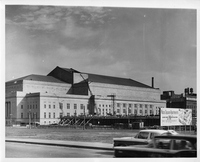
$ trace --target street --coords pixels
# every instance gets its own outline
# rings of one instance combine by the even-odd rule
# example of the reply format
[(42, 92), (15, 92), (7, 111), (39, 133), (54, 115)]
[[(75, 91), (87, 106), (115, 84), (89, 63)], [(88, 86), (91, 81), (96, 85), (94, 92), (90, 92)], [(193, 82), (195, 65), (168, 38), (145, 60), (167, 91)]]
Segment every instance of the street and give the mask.
[(103, 150), (87, 149), (79, 148), (65, 147), (55, 146), (51, 146), (32, 144), (18, 143), (6, 142), (5, 144), (6, 148), (5, 153), (6, 158), (113, 158), (113, 151)]

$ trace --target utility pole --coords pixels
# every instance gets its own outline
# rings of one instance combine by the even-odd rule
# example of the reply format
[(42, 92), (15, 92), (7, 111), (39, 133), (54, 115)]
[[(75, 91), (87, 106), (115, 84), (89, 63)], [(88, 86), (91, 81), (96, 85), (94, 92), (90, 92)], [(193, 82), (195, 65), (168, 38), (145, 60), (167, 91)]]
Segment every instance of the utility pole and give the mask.
[(29, 108), (29, 127), (31, 130), (31, 112)]
[(85, 130), (85, 106), (83, 107), (84, 109), (84, 121), (83, 126), (83, 130)]

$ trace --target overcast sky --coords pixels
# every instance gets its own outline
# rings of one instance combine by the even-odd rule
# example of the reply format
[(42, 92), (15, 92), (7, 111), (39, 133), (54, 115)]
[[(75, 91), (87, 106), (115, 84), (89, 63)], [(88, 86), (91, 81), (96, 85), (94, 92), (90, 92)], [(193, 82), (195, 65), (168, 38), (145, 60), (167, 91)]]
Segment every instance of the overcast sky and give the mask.
[(196, 10), (192, 9), (174, 9), (132, 8), (100, 7), (76, 7), (42, 6), (20, 6), (6, 5), (6, 52), (5, 56), (6, 62), (6, 81), (32, 74), (46, 75), (57, 66), (68, 68), (73, 68), (82, 72), (113, 76), (119, 77), (130, 78), (151, 86), (151, 76), (155, 81), (154, 85), (162, 91), (173, 90), (177, 93), (183, 93), (186, 87), (194, 88), (194, 92), (196, 92), (197, 77), (196, 58)]

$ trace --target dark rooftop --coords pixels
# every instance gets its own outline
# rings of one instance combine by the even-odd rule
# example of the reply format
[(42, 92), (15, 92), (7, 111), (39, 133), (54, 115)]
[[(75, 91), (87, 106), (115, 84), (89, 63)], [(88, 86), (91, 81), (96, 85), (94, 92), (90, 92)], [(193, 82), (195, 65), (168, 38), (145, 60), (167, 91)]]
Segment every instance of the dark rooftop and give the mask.
[(15, 83), (20, 82), (24, 80), (29, 80), (38, 81), (47, 82), (62, 83), (66, 83), (64, 82), (63, 82), (51, 76), (47, 76), (39, 75), (32, 74), (30, 75), (19, 78), (6, 82), (6, 84), (12, 83), (15, 82)]

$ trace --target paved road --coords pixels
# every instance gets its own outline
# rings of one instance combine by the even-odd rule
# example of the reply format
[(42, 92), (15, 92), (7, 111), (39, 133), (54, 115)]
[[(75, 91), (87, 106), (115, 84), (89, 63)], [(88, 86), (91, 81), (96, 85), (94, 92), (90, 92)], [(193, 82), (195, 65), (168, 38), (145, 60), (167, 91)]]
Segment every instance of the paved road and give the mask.
[(113, 151), (105, 150), (95, 150), (91, 149), (75, 148), (68, 147), (52, 146), (40, 145), (32, 144), (18, 143), (6, 142), (6, 151), (5, 149), (6, 158), (113, 158)]

